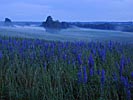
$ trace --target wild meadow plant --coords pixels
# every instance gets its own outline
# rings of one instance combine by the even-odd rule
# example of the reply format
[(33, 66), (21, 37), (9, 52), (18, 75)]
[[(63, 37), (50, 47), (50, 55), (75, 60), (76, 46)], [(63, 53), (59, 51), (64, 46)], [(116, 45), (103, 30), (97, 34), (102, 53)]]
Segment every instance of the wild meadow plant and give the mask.
[(132, 100), (133, 98), (133, 44), (115, 42), (111, 41), (107, 42), (82, 42), (84, 41), (76, 42), (69, 42), (49, 41), (34, 39), (12, 38), (4, 37), (0, 37), (0, 100)]
[(133, 78), (133, 72), (131, 72), (131, 78)]
[(0, 59), (1, 59), (3, 55), (1, 51), (0, 52)]

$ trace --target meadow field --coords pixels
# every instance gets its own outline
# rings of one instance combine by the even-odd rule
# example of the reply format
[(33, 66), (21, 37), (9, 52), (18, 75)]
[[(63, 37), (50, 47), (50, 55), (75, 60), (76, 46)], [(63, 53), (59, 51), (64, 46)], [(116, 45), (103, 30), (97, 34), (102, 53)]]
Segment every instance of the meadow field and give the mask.
[(132, 100), (133, 98), (133, 33), (120, 32), (116, 31), (109, 31), (95, 30), (74, 28), (60, 31), (58, 34), (54, 33), (48, 33), (42, 28), (35, 28), (25, 27), (11, 28), (1, 27), (0, 30), (0, 100)]

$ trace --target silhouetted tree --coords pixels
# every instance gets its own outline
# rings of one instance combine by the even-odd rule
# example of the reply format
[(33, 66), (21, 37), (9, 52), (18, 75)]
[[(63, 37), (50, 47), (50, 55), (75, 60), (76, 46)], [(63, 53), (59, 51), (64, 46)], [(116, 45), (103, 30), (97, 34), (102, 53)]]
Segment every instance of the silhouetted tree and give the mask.
[(12, 22), (11, 19), (7, 18), (5, 18), (5, 23), (11, 23)]
[(57, 19), (55, 22), (51, 16), (48, 16), (45, 22), (43, 22), (41, 26), (46, 28), (46, 32), (48, 30), (60, 30), (66, 28), (70, 27), (69, 26), (69, 24), (65, 22), (59, 22)]
[(48, 16), (46, 20), (46, 26), (44, 27), (51, 28), (53, 27), (53, 22), (54, 22), (51, 16)]
[(12, 19), (6, 18), (5, 19), (4, 23), (5, 21), (4, 25), (7, 26), (13, 26), (13, 24), (11, 20)]

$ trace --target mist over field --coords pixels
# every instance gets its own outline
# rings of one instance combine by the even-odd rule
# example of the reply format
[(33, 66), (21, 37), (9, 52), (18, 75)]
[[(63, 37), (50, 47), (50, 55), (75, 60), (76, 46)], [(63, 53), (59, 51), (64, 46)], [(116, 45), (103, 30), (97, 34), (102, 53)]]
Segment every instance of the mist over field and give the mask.
[(122, 42), (120, 41), (127, 42), (133, 42), (133, 33), (131, 32), (112, 31), (108, 30), (91, 29), (83, 28), (74, 27), (72, 28), (64, 29), (60, 31), (51, 32), (50, 34), (50, 32), (46, 32), (46, 29), (42, 27), (40, 27), (36, 25), (26, 26), (22, 26), (16, 25), (13, 27), (0, 26), (0, 35), (5, 36), (21, 37), (26, 38), (43, 39), (47, 40), (51, 40), (55, 41), (53, 40), (64, 41), (107, 41), (111, 40), (113, 41), (117, 41)]

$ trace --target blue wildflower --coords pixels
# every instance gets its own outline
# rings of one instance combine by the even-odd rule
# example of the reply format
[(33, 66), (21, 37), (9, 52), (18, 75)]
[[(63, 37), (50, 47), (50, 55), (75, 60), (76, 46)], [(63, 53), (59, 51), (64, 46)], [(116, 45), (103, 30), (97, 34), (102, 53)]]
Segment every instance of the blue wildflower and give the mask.
[(78, 72), (78, 82), (81, 83), (82, 81), (82, 73), (80, 69)]
[(127, 93), (127, 100), (131, 100), (131, 91), (129, 90), (128, 89), (126, 95)]
[(123, 69), (125, 64), (125, 60), (123, 56), (120, 61), (120, 69), (119, 74), (120, 72), (120, 78), (122, 75)]
[(97, 70), (97, 74), (100, 75), (101, 71), (100, 73), (100, 70)]
[(130, 64), (131, 63), (131, 59), (129, 58), (127, 58), (127, 64)]
[(87, 74), (87, 70), (85, 65), (83, 68), (83, 75), (84, 79), (83, 77), (83, 83), (87, 83), (88, 78)]
[(3, 56), (3, 55), (1, 51), (0, 52), (0, 60)]
[(104, 85), (105, 81), (105, 70), (103, 69), (101, 73), (101, 84)]
[(81, 53), (80, 55), (79, 53), (78, 58), (79, 65), (82, 65)]
[(125, 63), (125, 57), (123, 55), (122, 58), (120, 60), (120, 66), (124, 67)]
[(106, 50), (102, 49), (103, 50), (99, 49), (98, 48), (98, 53), (101, 60), (104, 61), (106, 60)]
[(129, 87), (128, 79), (122, 76), (121, 77), (121, 81), (123, 85), (127, 90)]
[(93, 68), (94, 66), (94, 60), (92, 56), (92, 55), (91, 53), (88, 60), (89, 68)]
[(96, 51), (97, 50), (93, 49), (91, 51), (92, 54), (96, 55)]
[(65, 59), (66, 61), (67, 56), (65, 53), (63, 56), (64, 61)]
[(101, 57), (102, 55), (102, 61), (105, 61), (106, 59), (106, 50), (102, 50)]
[(81, 83), (87, 83), (88, 79), (86, 66), (83, 67), (83, 68), (78, 71), (78, 82)]

